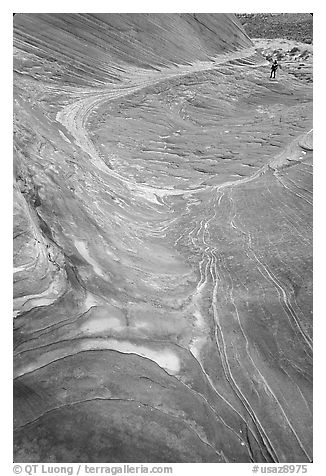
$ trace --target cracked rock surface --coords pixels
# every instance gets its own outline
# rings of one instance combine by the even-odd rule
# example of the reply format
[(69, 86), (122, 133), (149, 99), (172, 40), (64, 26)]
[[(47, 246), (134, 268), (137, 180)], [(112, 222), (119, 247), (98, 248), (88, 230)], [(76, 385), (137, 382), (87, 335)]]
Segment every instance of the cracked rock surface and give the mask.
[(280, 70), (276, 80), (269, 80), (269, 64), (256, 50), (235, 16), (230, 14), (16, 14), (14, 24), (14, 461), (24, 462), (310, 462), (312, 456), (312, 85)]

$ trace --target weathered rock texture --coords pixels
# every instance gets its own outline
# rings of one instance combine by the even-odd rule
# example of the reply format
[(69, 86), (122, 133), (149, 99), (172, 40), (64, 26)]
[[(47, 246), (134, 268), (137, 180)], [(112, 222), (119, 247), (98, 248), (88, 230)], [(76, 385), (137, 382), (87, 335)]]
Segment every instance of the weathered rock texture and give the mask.
[(253, 37), (264, 38), (285, 38), (290, 40), (294, 40), (310, 44), (313, 40), (313, 15), (309, 13), (252, 13), (250, 14), (238, 14), (237, 16), (251, 38)]
[(281, 71), (278, 81), (269, 81), (269, 69), (233, 15), (215, 14), (79, 14), (19, 14), (14, 17), (15, 112), (14, 259), (15, 356), (14, 361), (14, 427), (15, 461), (52, 462), (306, 462), (312, 459), (311, 373), (312, 197), (312, 87)]

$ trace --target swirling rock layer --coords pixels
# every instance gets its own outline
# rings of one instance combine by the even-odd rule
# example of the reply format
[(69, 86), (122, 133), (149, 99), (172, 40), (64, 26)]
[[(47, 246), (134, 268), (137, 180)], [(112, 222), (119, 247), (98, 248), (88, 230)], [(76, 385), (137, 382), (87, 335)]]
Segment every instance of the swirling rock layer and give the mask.
[(281, 72), (278, 81), (268, 81), (269, 72), (234, 16), (221, 14), (100, 14), (23, 14), (15, 16), (15, 82), (14, 287), (15, 339), (14, 427), (15, 461), (80, 462), (306, 462), (312, 459), (311, 435), (312, 273), (312, 88)]

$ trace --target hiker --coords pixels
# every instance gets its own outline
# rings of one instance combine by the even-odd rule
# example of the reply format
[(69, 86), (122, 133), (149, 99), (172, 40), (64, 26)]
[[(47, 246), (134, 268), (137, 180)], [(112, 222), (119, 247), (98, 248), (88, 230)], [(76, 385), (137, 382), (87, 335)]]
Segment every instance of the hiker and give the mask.
[(275, 74), (277, 69), (279, 65), (278, 66), (277, 60), (274, 60), (273, 64), (272, 62), (271, 71), (270, 78), (272, 78), (272, 76), (275, 80)]

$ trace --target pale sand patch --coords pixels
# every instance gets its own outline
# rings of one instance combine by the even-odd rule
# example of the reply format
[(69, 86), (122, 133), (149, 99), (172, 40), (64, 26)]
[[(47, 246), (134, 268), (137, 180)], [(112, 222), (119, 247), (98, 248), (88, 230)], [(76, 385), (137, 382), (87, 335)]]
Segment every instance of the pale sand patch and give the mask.
[(81, 331), (92, 334), (109, 331), (114, 330), (119, 331), (125, 329), (121, 322), (118, 318), (110, 317), (105, 319), (100, 317), (99, 318), (91, 319), (84, 323), (81, 327)]
[(83, 257), (93, 268), (95, 273), (102, 278), (107, 281), (109, 280), (108, 276), (105, 274), (98, 264), (90, 255), (86, 245), (84, 241), (74, 240), (74, 243), (78, 251)]
[[(161, 367), (165, 369), (168, 373), (173, 374), (177, 374), (180, 370), (180, 361), (177, 355), (169, 349), (165, 348), (161, 350), (155, 350), (144, 345), (138, 345), (128, 341), (120, 341), (113, 339), (109, 339), (105, 341), (92, 342), (92, 348), (102, 349), (102, 348), (119, 351), (120, 352), (130, 354), (136, 354), (143, 357), (151, 360), (157, 363)], [(81, 345), (87, 347), (89, 346), (89, 342), (86, 342)]]

